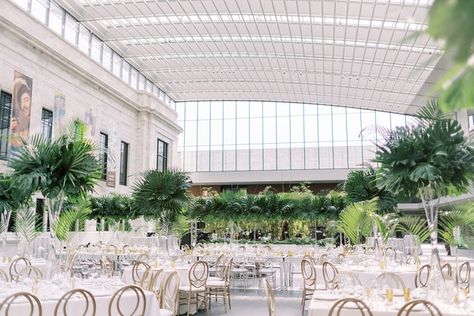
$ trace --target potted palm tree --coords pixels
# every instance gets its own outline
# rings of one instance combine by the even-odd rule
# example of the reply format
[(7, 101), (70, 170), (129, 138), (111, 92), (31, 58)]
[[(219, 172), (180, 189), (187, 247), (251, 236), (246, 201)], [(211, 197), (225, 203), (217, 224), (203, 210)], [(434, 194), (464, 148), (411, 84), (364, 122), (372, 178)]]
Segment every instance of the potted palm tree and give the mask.
[(52, 235), (55, 236), (54, 227), (59, 218), (67, 197), (75, 197), (84, 196), (93, 191), (95, 185), (100, 178), (100, 165), (94, 154), (95, 145), (84, 137), (85, 125), (77, 120), (68, 129), (66, 133), (55, 139), (47, 139), (40, 135), (36, 135), (28, 139), (22, 139), (22, 145), (10, 160), (10, 166), (13, 170), (12, 176), (18, 188), (29, 195), (39, 191), (46, 198), (46, 202)]
[(159, 219), (166, 234), (169, 234), (170, 224), (181, 214), (183, 206), (189, 201), (188, 192), (192, 183), (187, 173), (177, 170), (167, 170), (163, 171), (153, 170), (148, 170), (144, 176), (135, 183), (133, 189), (133, 195), (135, 207), (145, 218)]
[(380, 164), (377, 176), (377, 184), (379, 188), (410, 198), (417, 197), (421, 199), (430, 231), (430, 236), (432, 248), (432, 280), (441, 277), (437, 244), (439, 203), (441, 197), (467, 191), (474, 174), (474, 151), (464, 134), (461, 125), (455, 120), (440, 112), (437, 102), (432, 101), (419, 111), (416, 124), (412, 126), (400, 127), (395, 130), (387, 132), (384, 136), (385, 144), (378, 145), (375, 161)]

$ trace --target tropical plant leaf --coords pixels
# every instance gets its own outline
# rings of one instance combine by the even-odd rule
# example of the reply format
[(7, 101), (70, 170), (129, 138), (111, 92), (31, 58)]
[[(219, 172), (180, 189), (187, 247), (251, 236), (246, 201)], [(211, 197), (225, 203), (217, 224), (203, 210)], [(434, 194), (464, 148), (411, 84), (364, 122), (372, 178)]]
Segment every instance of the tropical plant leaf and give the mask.
[(41, 229), (40, 225), (37, 225), (37, 217), (35, 209), (28, 206), (23, 206), (18, 209), (16, 213), (15, 230), (21, 237), (28, 242), (32, 241), (41, 233)]
[(398, 227), (395, 229), (406, 234), (419, 236), (418, 237), (421, 243), (429, 239), (430, 235), (430, 231), (427, 224), (426, 220), (420, 217), (412, 216), (404, 216), (399, 219)]

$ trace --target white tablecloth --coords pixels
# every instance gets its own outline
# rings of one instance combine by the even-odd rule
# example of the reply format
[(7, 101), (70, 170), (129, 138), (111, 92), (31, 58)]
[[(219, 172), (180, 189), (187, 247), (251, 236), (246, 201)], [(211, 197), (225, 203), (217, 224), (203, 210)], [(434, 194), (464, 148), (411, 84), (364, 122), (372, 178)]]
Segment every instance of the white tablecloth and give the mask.
[[(78, 281), (75, 287), (83, 288), (90, 291), (95, 297), (97, 310), (95, 315), (108, 315), (108, 307), (113, 295), (115, 291), (124, 286), (124, 284), (118, 285), (112, 288), (100, 288), (100, 283), (107, 283), (107, 280), (96, 280), (97, 286), (91, 286), (88, 284), (82, 284)], [(42, 303), (43, 313), (44, 316), (53, 316), (55, 307), (61, 297), (67, 290), (52, 293), (48, 290), (54, 286), (50, 284), (41, 284), (37, 295)], [(145, 291), (146, 301), (146, 308), (144, 316), (160, 316), (160, 311), (158, 301), (153, 292)], [(67, 315), (70, 316), (82, 315), (84, 311), (84, 300), (77, 299), (69, 303), (71, 307), (67, 309)], [(23, 285), (19, 284), (12, 287), (2, 285), (0, 292), (1, 301), (9, 295), (23, 290), (31, 292), (31, 289), (25, 288)], [(20, 298), (17, 303), (12, 305), (10, 309), (10, 315), (27, 315), (29, 305), (21, 303)], [(127, 311), (127, 307), (135, 306), (136, 295), (126, 292), (123, 297), (120, 305), (124, 307), (124, 311)]]
[[(42, 272), (44, 278), (45, 277), (47, 276), (47, 269), (48, 269), (47, 265), (47, 261), (42, 259), (33, 259), (30, 261), (32, 265), (33, 266), (37, 268)], [(10, 263), (6, 262), (0, 262), (0, 269), (4, 271), (9, 275), (9, 273)]]
[[(333, 298), (325, 291), (318, 291), (314, 293), (308, 309), (308, 316), (327, 316), (331, 308), (337, 300), (343, 298), (344, 296), (336, 294)], [(391, 306), (388, 306), (385, 301), (370, 302), (366, 302), (374, 316), (396, 316), (399, 310), (405, 303), (402, 297), (395, 297)], [(467, 308), (464, 309), (455, 307), (453, 304), (446, 304), (438, 302), (434, 302), (437, 307), (441, 310), (443, 316), (459, 316), (474, 315), (474, 301), (471, 300)], [(362, 314), (357, 310), (350, 310), (344, 309), (340, 316), (358, 316)], [(425, 313), (416, 313), (417, 316), (429, 316)]]

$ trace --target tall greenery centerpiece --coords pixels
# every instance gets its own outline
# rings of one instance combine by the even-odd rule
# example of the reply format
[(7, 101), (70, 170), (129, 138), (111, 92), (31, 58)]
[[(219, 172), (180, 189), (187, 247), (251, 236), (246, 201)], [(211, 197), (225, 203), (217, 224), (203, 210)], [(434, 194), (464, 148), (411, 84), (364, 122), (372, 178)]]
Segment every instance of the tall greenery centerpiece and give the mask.
[(10, 175), (0, 175), (0, 236), (4, 236), (4, 235), (8, 230), (11, 216), (13, 212), (21, 208), (29, 205), (30, 200), (30, 196), (25, 192), (19, 189), (14, 185), (14, 181)]
[(66, 197), (72, 197), (77, 198), (93, 191), (95, 185), (100, 178), (100, 165), (94, 154), (95, 145), (84, 137), (85, 128), (83, 123), (77, 121), (69, 127), (67, 132), (55, 139), (49, 139), (37, 134), (28, 140), (22, 140), (22, 145), (10, 162), (10, 166), (13, 170), (13, 175), (16, 187), (31, 194), (40, 191), (46, 199), (46, 202), (52, 235), (55, 236), (54, 227), (60, 216)]
[(474, 150), (469, 143), (459, 123), (455, 120), (441, 113), (436, 102), (431, 102), (421, 109), (416, 120), (416, 125), (397, 128), (384, 135), (385, 144), (378, 146), (375, 161), (380, 164), (377, 179), (379, 188), (410, 198), (416, 196), (422, 200), (430, 232), (432, 251), (432, 277), (442, 277), (440, 269), (437, 245), (439, 202), (441, 197), (467, 191), (474, 174)]
[(133, 189), (133, 196), (136, 209), (146, 218), (160, 219), (162, 225), (166, 233), (169, 234), (171, 224), (182, 212), (183, 206), (189, 201), (188, 192), (192, 184), (188, 174), (182, 171), (176, 170), (167, 170), (163, 171), (153, 170), (148, 170), (144, 176), (135, 183)]

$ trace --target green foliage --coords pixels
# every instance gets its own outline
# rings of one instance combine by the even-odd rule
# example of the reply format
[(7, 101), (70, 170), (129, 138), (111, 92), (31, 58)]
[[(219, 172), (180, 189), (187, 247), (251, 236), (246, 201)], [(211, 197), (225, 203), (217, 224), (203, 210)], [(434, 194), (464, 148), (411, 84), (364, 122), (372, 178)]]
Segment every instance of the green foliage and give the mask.
[(224, 192), (216, 196), (204, 198), (200, 197), (194, 198), (191, 202), (189, 208), (190, 217), (202, 220), (208, 223), (214, 223), (220, 221), (265, 221), (274, 222), (293, 219), (310, 221), (334, 219), (338, 217), (340, 211), (344, 208), (346, 204), (344, 194), (331, 192), (328, 196), (314, 195), (307, 192), (303, 193), (299, 192), (277, 194), (269, 190), (267, 190), (257, 195), (246, 194), (242, 192), (233, 193), (231, 192)]
[(373, 230), (373, 225), (376, 218), (371, 215), (376, 213), (377, 205), (377, 200), (373, 198), (373, 200), (354, 203), (346, 207), (344, 211), (340, 214), (338, 226), (339, 230), (345, 234), (352, 244), (358, 244), (362, 242), (364, 238), (370, 235)]
[(36, 135), (27, 140), (22, 140), (23, 144), (14, 155), (10, 162), (10, 166), (13, 170), (13, 178), (17, 187), (30, 195), (39, 190), (46, 198), (53, 198), (58, 196), (62, 191), (67, 196), (77, 197), (92, 192), (96, 183), (100, 178), (100, 166), (94, 154), (94, 147), (93, 143), (73, 133), (69, 133), (59, 136), (56, 140), (47, 139), (40, 135)]
[(421, 243), (429, 239), (430, 235), (430, 231), (427, 224), (426, 220), (420, 217), (414, 216), (404, 216), (399, 219), (398, 227), (395, 229), (406, 234), (413, 235), (417, 235)]
[(4, 175), (0, 174), (0, 214), (4, 214), (6, 212), (12, 212), (24, 205), (27, 205), (31, 200), (29, 194), (23, 190), (19, 190), (14, 184), (12, 177), (8, 175)]
[(347, 200), (349, 203), (353, 203), (372, 199), (378, 196), (378, 211), (384, 213), (393, 211), (398, 201), (396, 197), (391, 192), (377, 187), (376, 178), (376, 172), (372, 167), (367, 170), (356, 170), (350, 172), (344, 184), (344, 190), (347, 195)]
[(454, 233), (454, 229), (458, 227), (461, 231), (461, 237), (470, 231), (471, 234), (474, 229), (474, 209), (472, 205), (467, 206), (449, 209), (443, 212), (440, 216), (439, 224), (440, 228), (440, 233), (442, 238), (447, 244), (452, 245), (456, 245), (460, 246), (465, 247), (461, 239), (459, 242), (455, 238)]
[(133, 189), (133, 196), (136, 209), (140, 211), (143, 216), (154, 218), (158, 218), (161, 216), (165, 216), (168, 223), (172, 223), (181, 212), (182, 208), (189, 199), (187, 191), (191, 188), (191, 182), (187, 173), (177, 170), (167, 170), (163, 171), (151, 170), (146, 172), (144, 176), (135, 183)]
[(82, 199), (72, 208), (65, 211), (60, 214), (59, 219), (55, 222), (51, 228), (55, 233), (56, 238), (61, 241), (68, 241), (70, 232), (73, 228), (77, 220), (84, 221), (87, 217), (90, 212), (90, 208), (91, 204), (87, 199)]
[(15, 227), (15, 231), (28, 242), (33, 241), (41, 232), (40, 228), (37, 224), (37, 217), (35, 209), (27, 205), (25, 205), (17, 209), (16, 216)]
[(439, 101), (442, 108), (447, 111), (451, 111), (460, 108), (474, 108), (474, 70), (473, 66), (474, 60), (474, 1), (464, 0), (452, 1), (454, 0), (436, 0), (429, 11), (427, 34), (435, 40), (444, 44), (444, 48), (448, 56), (452, 56), (453, 62), (453, 66), (445, 75), (437, 85), (437, 89), (439, 93)]
[(131, 220), (136, 218), (141, 215), (136, 209), (132, 198), (128, 196), (124, 195), (116, 194), (108, 194), (110, 195), (99, 197), (91, 197), (91, 210), (92, 210), (88, 216), (91, 219), (104, 218), (112, 220), (114, 222), (122, 220)]
[(430, 189), (430, 199), (437, 198), (453, 191), (463, 192), (467, 189), (474, 174), (474, 151), (468, 142), (459, 123), (455, 120), (440, 116), (438, 108), (431, 104), (423, 110), (416, 126), (400, 127), (384, 136), (385, 140), (385, 145), (378, 145), (375, 161), (381, 164), (377, 176), (377, 186), (382, 189), (408, 197), (420, 196), (420, 192), (424, 189)]

